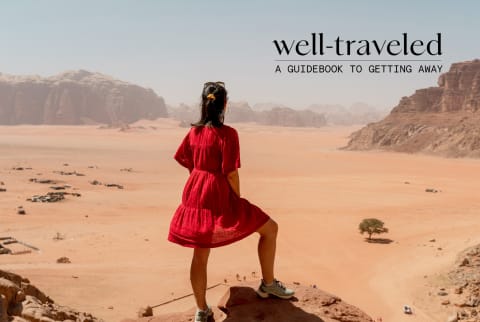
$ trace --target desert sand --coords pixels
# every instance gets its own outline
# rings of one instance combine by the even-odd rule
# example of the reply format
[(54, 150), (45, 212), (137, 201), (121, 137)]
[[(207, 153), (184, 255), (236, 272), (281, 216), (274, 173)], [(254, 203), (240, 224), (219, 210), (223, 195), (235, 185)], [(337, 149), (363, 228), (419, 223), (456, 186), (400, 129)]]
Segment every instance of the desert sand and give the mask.
[[(262, 126), (244, 123), (235, 125), (240, 135), (242, 166), (240, 173), (242, 195), (271, 215), (280, 225), (276, 270), (278, 278), (289, 284), (296, 282), (306, 285), (314, 284), (383, 321), (444, 321), (455, 308), (442, 306), (438, 297), (428, 295), (428, 284), (434, 282), (434, 275), (446, 269), (454, 262), (457, 253), (480, 242), (478, 211), (480, 207), (480, 161), (476, 159), (456, 159), (386, 152), (355, 152), (337, 150), (348, 142), (348, 135), (360, 127), (291, 128)], [(156, 121), (140, 121), (129, 130), (101, 129), (96, 126), (0, 126), (0, 180), (8, 191), (0, 193), (0, 236), (11, 236), (40, 249), (27, 254), (0, 255), (0, 267), (23, 275), (57, 302), (91, 313), (108, 321), (116, 321), (135, 316), (139, 307), (158, 304), (190, 292), (189, 275), (190, 249), (171, 244), (166, 240), (170, 218), (179, 203), (188, 172), (174, 161), (172, 155), (188, 129), (179, 127), (176, 121), (163, 119)], [(248, 281), (257, 280), (259, 269), (256, 253), (256, 234), (235, 244), (214, 250), (210, 256), (209, 285), (221, 283), (235, 284), (237, 274)], [(46, 193), (51, 185), (31, 182), (30, 178), (55, 180), (60, 185), (72, 185), (66, 191), (80, 193), (80, 197), (68, 195), (60, 203), (34, 203), (26, 200), (34, 195)], [(384, 221), (390, 232), (379, 237), (390, 239), (391, 243), (367, 243), (357, 229), (360, 220), (373, 216)], [(194, 305), (192, 297), (153, 309), (155, 314), (187, 310)], [(228, 286), (219, 286), (208, 292), (210, 302), (215, 305)], [(123, 185), (123, 189), (89, 184), (92, 180)], [(402, 310), (403, 305), (411, 305), (414, 314), (406, 317)], [(72, 262), (65, 264), (55, 262), (63, 255)], [(62, 175), (57, 171), (81, 173), (85, 176)], [(27, 215), (17, 215), (18, 206), (23, 206)], [(437, 193), (424, 192), (428, 188), (437, 189)]]

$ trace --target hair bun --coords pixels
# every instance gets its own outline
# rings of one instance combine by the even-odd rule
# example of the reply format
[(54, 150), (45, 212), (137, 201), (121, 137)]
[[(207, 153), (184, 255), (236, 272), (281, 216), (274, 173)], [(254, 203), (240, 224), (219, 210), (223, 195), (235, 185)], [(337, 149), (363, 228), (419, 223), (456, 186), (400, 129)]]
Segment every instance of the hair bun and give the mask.
[(211, 93), (207, 95), (207, 99), (210, 100), (215, 100), (216, 97), (215, 96), (213, 93)]

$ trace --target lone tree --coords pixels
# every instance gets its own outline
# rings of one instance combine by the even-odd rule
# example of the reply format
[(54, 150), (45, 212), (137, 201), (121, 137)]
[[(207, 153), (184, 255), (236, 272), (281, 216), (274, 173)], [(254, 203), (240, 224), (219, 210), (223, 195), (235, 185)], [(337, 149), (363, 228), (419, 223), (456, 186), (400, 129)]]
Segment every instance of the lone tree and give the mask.
[(377, 234), (386, 233), (388, 232), (388, 228), (384, 227), (384, 222), (378, 219), (374, 218), (366, 218), (368, 219), (363, 219), (361, 223), (359, 225), (359, 229), (361, 234), (366, 233), (368, 233), (368, 240), (372, 240), (371, 239), (372, 234)]

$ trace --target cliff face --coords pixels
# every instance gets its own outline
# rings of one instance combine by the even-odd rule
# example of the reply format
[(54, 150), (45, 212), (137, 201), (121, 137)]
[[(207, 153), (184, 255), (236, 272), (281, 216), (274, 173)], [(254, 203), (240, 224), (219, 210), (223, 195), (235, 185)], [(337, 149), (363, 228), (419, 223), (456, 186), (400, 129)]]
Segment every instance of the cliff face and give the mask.
[(391, 113), (418, 112), (456, 112), (460, 111), (475, 112), (480, 108), (480, 60), (473, 60), (475, 61), (452, 64), (450, 70), (446, 73), (440, 76), (438, 82), (439, 87), (434, 87), (417, 90), (414, 95), (402, 98), (398, 106), (393, 109)]
[(122, 123), (131, 123), (143, 118), (150, 119), (167, 116), (166, 106), (163, 99), (155, 94), (153, 90), (144, 88), (114, 79), (105, 75), (81, 70), (61, 74), (46, 78), (35, 76), (16, 76), (0, 74), (0, 124), (4, 125), (25, 124), (74, 124), (97, 123), (117, 124)]
[(403, 97), (400, 102), (385, 119), (376, 123), (372, 123), (352, 134), (346, 149), (355, 150), (383, 149), (404, 152), (422, 152), (454, 157), (480, 157), (480, 129), (478, 125), (480, 118), (480, 60), (459, 63), (453, 64), (448, 72), (440, 76), (438, 82), (439, 86), (417, 90), (411, 97)]

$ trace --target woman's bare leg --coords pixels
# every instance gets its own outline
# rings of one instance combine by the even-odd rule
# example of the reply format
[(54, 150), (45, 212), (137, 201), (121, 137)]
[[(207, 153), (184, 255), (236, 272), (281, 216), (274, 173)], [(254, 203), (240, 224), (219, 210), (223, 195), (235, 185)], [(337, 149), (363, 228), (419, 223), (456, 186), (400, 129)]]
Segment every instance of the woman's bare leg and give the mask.
[(192, 287), (194, 295), (198, 309), (203, 310), (207, 309), (206, 295), (207, 281), (207, 266), (210, 249), (208, 248), (195, 248), (193, 254), (192, 263), (191, 261), (190, 278)]
[(278, 224), (270, 218), (261, 228), (257, 230), (260, 235), (258, 246), (258, 254), (262, 272), (262, 276), (265, 283), (268, 284), (272, 283), (274, 279), (274, 266), (276, 246), (276, 241), (278, 230)]

